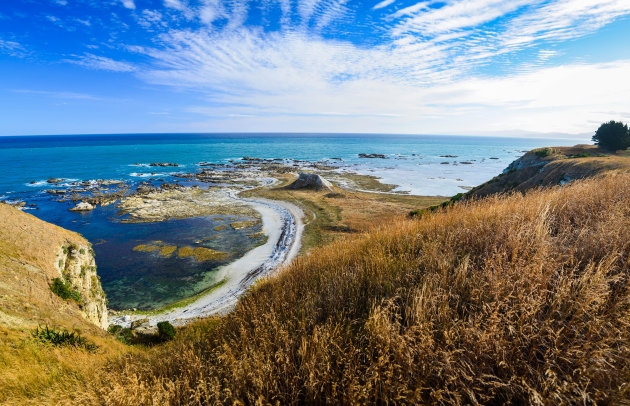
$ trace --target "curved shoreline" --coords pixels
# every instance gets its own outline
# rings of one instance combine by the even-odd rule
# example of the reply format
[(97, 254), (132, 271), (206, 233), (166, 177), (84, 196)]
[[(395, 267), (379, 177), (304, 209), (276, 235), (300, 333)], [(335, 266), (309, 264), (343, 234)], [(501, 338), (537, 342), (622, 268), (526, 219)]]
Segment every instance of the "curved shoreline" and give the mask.
[(151, 327), (162, 321), (168, 321), (175, 325), (183, 325), (198, 318), (227, 313), (233, 308), (242, 294), (258, 279), (271, 274), (283, 265), (288, 263), (298, 254), (301, 244), (301, 237), (304, 227), (302, 220), (303, 212), (298, 206), (287, 202), (259, 198), (255, 199), (232, 196), (250, 205), (261, 214), (263, 225), (263, 232), (269, 237), (266, 243), (253, 249), (237, 260), (219, 269), (216, 280), (228, 279), (221, 286), (202, 296), (193, 302), (182, 307), (169, 310), (152, 315), (119, 315), (110, 317), (110, 326), (115, 324), (127, 327), (135, 320), (148, 318)]

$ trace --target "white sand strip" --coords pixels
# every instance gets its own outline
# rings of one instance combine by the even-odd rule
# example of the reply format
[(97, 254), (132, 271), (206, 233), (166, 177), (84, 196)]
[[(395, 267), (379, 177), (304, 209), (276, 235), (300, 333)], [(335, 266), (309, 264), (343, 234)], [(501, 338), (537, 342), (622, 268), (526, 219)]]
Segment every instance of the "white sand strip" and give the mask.
[(302, 210), (295, 205), (287, 202), (262, 199), (238, 199), (249, 204), (262, 215), (263, 231), (269, 238), (264, 245), (255, 248), (236, 261), (229, 264), (220, 269), (216, 281), (226, 278), (227, 282), (188, 305), (151, 316), (135, 315), (110, 316), (110, 324), (117, 324), (127, 328), (133, 320), (149, 317), (150, 325), (155, 325), (160, 321), (168, 321), (176, 325), (182, 325), (195, 319), (212, 315), (227, 313), (233, 308), (239, 298), (251, 284), (261, 277), (268, 276), (283, 265), (289, 263), (298, 253), (301, 245), (301, 237), (304, 227), (302, 220), (303, 214)]

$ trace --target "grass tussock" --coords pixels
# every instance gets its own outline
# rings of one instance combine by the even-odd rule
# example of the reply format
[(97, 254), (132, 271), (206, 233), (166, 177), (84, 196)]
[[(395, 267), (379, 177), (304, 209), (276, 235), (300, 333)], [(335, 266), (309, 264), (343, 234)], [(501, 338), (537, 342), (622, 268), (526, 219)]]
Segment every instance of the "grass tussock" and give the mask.
[(273, 279), (258, 284), (229, 315), (199, 322), (181, 330), (171, 343), (112, 365), (98, 393), (88, 393), (84, 402), (117, 405), (168, 404), (389, 404), (621, 404), (630, 400), (630, 209), (630, 175), (615, 175), (578, 182), (566, 187), (458, 204), (417, 219), (404, 219), (366, 234), (311, 251)]

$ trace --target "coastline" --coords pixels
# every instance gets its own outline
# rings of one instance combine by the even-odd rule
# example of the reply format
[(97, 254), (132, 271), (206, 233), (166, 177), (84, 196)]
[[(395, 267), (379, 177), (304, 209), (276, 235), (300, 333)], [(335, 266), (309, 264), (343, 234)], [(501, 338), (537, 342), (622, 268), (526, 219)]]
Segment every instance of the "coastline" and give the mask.
[(299, 252), (304, 225), (302, 220), (304, 213), (299, 207), (289, 202), (259, 198), (241, 198), (235, 195), (234, 197), (244, 202), (260, 213), (263, 224), (263, 232), (269, 237), (266, 243), (253, 249), (239, 259), (225, 266), (218, 271), (217, 280), (225, 282), (193, 302), (181, 307), (149, 315), (125, 314), (110, 317), (110, 325), (120, 325), (128, 328), (134, 320), (149, 319), (149, 325), (154, 326), (161, 321), (168, 321), (175, 325), (183, 325), (198, 318), (227, 313), (233, 308), (242, 294), (257, 280), (262, 277), (271, 275), (284, 265), (290, 262)]

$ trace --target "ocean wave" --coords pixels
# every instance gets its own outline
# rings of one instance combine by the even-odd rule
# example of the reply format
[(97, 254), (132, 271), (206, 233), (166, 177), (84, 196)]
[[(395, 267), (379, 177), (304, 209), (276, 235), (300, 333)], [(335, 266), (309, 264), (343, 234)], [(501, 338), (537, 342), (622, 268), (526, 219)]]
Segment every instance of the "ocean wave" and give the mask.
[(39, 187), (49, 185), (46, 180), (39, 180), (41, 181), (36, 181), (31, 183), (27, 183), (24, 185), (31, 187)]
[(158, 173), (139, 173), (133, 172), (129, 174), (129, 176), (142, 178), (154, 176), (159, 175)]
[[(6, 199), (8, 200), (4, 200), (4, 203), (11, 205), (13, 205), (24, 202), (23, 200), (17, 199), (10, 199), (12, 200)], [(7, 196), (2, 196), (3, 198)]]

